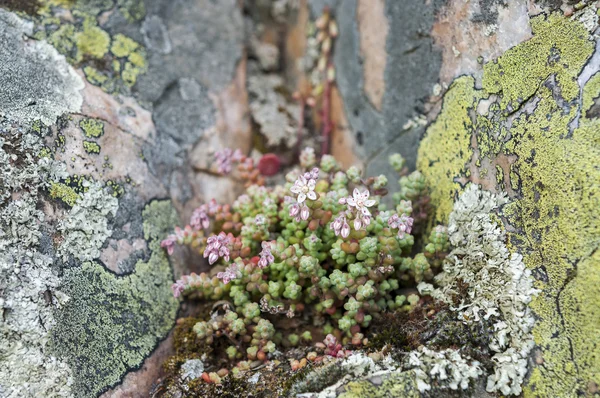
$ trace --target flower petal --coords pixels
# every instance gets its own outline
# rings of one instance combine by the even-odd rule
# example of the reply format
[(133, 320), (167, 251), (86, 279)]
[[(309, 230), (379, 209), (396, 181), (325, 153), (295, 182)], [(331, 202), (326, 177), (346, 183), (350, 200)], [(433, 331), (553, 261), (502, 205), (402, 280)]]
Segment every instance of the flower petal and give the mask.
[(295, 185), (290, 188), (290, 190), (291, 192), (297, 194), (301, 192), (301, 187), (297, 185)]
[(361, 194), (359, 190), (357, 189), (359, 188), (354, 188), (353, 193), (353, 197), (355, 200), (359, 200), (361, 198)]
[(347, 238), (348, 237), (350, 232), (350, 228), (347, 222), (344, 222), (341, 229), (341, 235), (343, 238)]
[(302, 193), (300, 193), (299, 192), (297, 200), (299, 204), (300, 203), (304, 202), (306, 198), (306, 194)]
[(365, 206), (368, 207), (372, 207), (374, 204), (375, 206), (376, 200), (366, 200), (364, 203)]
[(354, 229), (356, 230), (360, 230), (362, 226), (362, 224), (361, 219), (357, 217), (354, 221)]
[(307, 197), (312, 200), (317, 200), (317, 196), (315, 192), (314, 191), (310, 191), (307, 193)]
[(353, 197), (348, 197), (346, 200), (347, 204), (352, 207), (356, 207), (356, 203)]
[(367, 200), (369, 198), (370, 194), (369, 190), (367, 188), (362, 194), (362, 198), (363, 200)]
[(316, 181), (314, 179), (310, 179), (308, 182), (308, 187), (310, 190), (314, 190), (314, 189), (316, 185)]
[(309, 209), (306, 205), (302, 207), (301, 212), (301, 217), (303, 220), (307, 220), (309, 217), (310, 211)]

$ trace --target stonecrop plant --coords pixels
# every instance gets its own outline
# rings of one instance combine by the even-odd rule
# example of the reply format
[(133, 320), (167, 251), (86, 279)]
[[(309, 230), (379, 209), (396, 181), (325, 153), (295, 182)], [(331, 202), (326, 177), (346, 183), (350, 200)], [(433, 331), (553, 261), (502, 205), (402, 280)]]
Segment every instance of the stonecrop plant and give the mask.
[[(343, 171), (332, 156), (324, 155), (318, 165), (313, 150), (307, 148), (300, 155), (300, 166), (286, 174), (286, 184), (269, 187), (252, 185), (232, 204), (219, 204), (214, 199), (195, 210), (187, 227), (178, 228), (161, 243), (171, 255), (176, 245), (187, 245), (200, 252), (212, 267), (211, 272), (184, 276), (173, 284), (174, 295), (214, 302), (213, 312), (192, 327), (198, 338), (207, 344), (224, 348), (234, 374), (248, 368), (251, 361), (266, 361), (278, 351), (301, 345), (314, 346), (323, 356), (344, 357), (352, 353), (342, 346), (362, 346), (368, 343), (367, 334), (370, 323), (385, 311), (408, 310), (420, 300), (414, 287), (421, 282), (431, 280), (449, 248), (447, 229), (441, 225), (433, 229), (421, 253), (414, 252), (415, 235), (424, 230), (429, 200), (424, 178), (418, 171), (408, 174), (404, 159), (397, 154), (390, 157), (390, 163), (400, 176), (398, 192), (393, 193), (387, 205), (383, 200), (388, 194), (386, 176), (364, 178), (356, 166)], [(217, 156), (220, 170), (228, 172), (232, 169), (230, 163), (243, 159), (230, 150)], [(206, 381), (219, 382), (219, 375), (215, 373), (204, 377)], [(279, 327), (293, 320), (294, 329)], [(305, 361), (293, 363), (292, 368), (302, 367)], [(307, 355), (309, 360), (317, 360), (319, 355)]]

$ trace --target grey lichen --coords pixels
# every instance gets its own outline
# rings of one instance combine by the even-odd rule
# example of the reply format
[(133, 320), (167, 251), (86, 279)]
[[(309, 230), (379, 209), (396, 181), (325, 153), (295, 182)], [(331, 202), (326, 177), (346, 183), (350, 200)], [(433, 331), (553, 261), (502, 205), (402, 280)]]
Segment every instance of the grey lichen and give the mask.
[(37, 119), (48, 125), (54, 123), (57, 117), (67, 112), (76, 112), (80, 110), (83, 100), (79, 91), (84, 87), (83, 81), (68, 64), (64, 56), (60, 55), (53, 47), (44, 41), (27, 40), (23, 38), (31, 37), (33, 33), (33, 24), (25, 21), (10, 12), (0, 9), (0, 63), (0, 84), (2, 91), (0, 98), (0, 110), (5, 116), (23, 123), (32, 122)]
[(417, 388), (421, 393), (430, 390), (434, 384), (440, 389), (461, 390), (465, 390), (469, 388), (473, 381), (483, 374), (482, 368), (479, 362), (461, 354), (459, 350), (449, 349), (437, 351), (421, 346), (419, 349), (411, 352), (408, 359), (408, 367), (414, 370), (416, 377)]
[(201, 376), (204, 371), (204, 364), (202, 360), (198, 359), (188, 359), (181, 367), (181, 376), (183, 380), (192, 380), (196, 379)]
[[(426, 283), (421, 283), (418, 287), (421, 293), (429, 292), (432, 296), (447, 302), (457, 314), (458, 319), (464, 322), (477, 322), (482, 318), (493, 323), (493, 338), (489, 348), (494, 354), (492, 358), (495, 364), (494, 373), (488, 376), (486, 388), (488, 392), (500, 392), (505, 395), (517, 395), (521, 393), (521, 385), (527, 372), (527, 359), (534, 344), (531, 334), (534, 320), (528, 305), (536, 291), (533, 286), (533, 280), (530, 270), (525, 267), (520, 254), (515, 253), (511, 254), (506, 245), (506, 235), (500, 220), (496, 215), (502, 205), (507, 203), (507, 197), (480, 190), (477, 185), (469, 185), (453, 207), (448, 228), (451, 243), (454, 248), (444, 262), (443, 272), (436, 277), (436, 281), (441, 287), (437, 289)], [(453, 305), (452, 297), (459, 292), (458, 282), (468, 285), (467, 291), (458, 307)]]
[(45, 157), (36, 156), (43, 148), (40, 137), (26, 131), (15, 123), (0, 118), (0, 363), (0, 397), (69, 396), (72, 382), (71, 370), (67, 365), (50, 354), (48, 347), (48, 332), (55, 324), (53, 309), (61, 307), (67, 300), (67, 296), (58, 291), (60, 281), (50, 255), (41, 251), (40, 242), (43, 236), (41, 226), (45, 218), (44, 213), (38, 209), (44, 187), (65, 176), (64, 165)]
[(282, 93), (284, 85), (281, 77), (274, 74), (259, 75), (250, 76), (248, 80), (248, 90), (250, 98), (250, 110), (253, 119), (259, 127), (261, 133), (266, 137), (268, 146), (276, 146), (282, 144), (290, 148), (296, 143), (297, 137), (298, 119), (300, 115), (300, 109), (299, 105), (289, 102)]
[(118, 200), (111, 195), (99, 182), (89, 182), (84, 180), (82, 184), (88, 188), (77, 201), (65, 219), (61, 221), (58, 228), (64, 239), (58, 250), (59, 254), (66, 260), (71, 256), (80, 260), (91, 260), (99, 257), (101, 247), (112, 232), (108, 227), (107, 216), (116, 214), (118, 207)]

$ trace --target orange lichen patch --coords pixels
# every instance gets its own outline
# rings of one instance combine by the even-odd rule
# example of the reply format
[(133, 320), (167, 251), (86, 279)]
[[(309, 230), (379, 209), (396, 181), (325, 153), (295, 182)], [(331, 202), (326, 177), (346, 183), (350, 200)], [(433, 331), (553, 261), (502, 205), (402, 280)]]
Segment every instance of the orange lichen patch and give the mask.
[(363, 68), (364, 90), (367, 97), (377, 110), (381, 110), (385, 86), (384, 74), (386, 65), (387, 54), (386, 51), (386, 41), (389, 28), (387, 18), (384, 13), (385, 9), (385, 2), (382, 0), (359, 0), (357, 6), (356, 18), (358, 23), (358, 29), (360, 33), (360, 48), (363, 61)]
[(495, 24), (487, 24), (482, 21), (474, 22), (473, 18), (479, 11), (477, 2), (467, 2), (459, 0), (451, 2), (440, 11), (431, 33), (437, 46), (442, 52), (442, 64), (440, 72), (440, 82), (448, 84), (455, 78), (464, 74), (474, 74), (475, 78), (480, 78), (482, 73), (481, 57), (487, 62), (501, 55), (508, 49), (530, 38), (531, 32), (526, 2), (522, 1), (508, 2), (507, 7), (498, 6), (498, 18)]
[(342, 98), (338, 89), (334, 86), (331, 93), (331, 117), (333, 124), (333, 130), (331, 136), (331, 153), (343, 168), (348, 168), (353, 165), (360, 165), (362, 162), (361, 158), (357, 152), (357, 144), (345, 115), (345, 111)]
[(289, 26), (285, 40), (285, 45), (283, 54), (285, 61), (283, 67), (286, 81), (295, 82), (296, 89), (304, 96), (308, 96), (310, 92), (309, 83), (306, 76), (298, 65), (298, 60), (304, 56), (306, 51), (306, 43), (307, 39), (306, 32), (306, 28), (309, 22), (310, 18), (307, 1), (301, 0), (296, 20), (294, 24)]

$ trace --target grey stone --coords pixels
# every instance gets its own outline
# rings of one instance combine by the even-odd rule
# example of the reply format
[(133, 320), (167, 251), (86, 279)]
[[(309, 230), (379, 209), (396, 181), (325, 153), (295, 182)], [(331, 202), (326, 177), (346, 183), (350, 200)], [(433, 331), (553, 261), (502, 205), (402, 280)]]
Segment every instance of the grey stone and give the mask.
[(147, 48), (162, 54), (169, 54), (172, 50), (171, 43), (167, 29), (162, 19), (156, 15), (151, 15), (144, 20), (141, 31), (144, 37), (144, 42)]
[(25, 123), (29, 123), (35, 120), (41, 120), (44, 124), (49, 125), (55, 122), (57, 117), (68, 112), (78, 112), (82, 104), (82, 97), (79, 91), (84, 87), (83, 81), (67, 63), (64, 56), (60, 55), (54, 48), (44, 41), (27, 40), (27, 36), (31, 35), (33, 26), (11, 13), (0, 9), (0, 78), (0, 84), (2, 88), (0, 96), (0, 113), (14, 120)]
[(165, 134), (174, 139), (177, 144), (182, 145), (190, 145), (194, 143), (202, 136), (203, 130), (214, 124), (214, 107), (212, 102), (208, 95), (207, 90), (192, 79), (181, 79), (174, 85), (169, 86), (162, 97), (155, 104), (154, 120), (160, 135)]
[(166, 31), (158, 35), (169, 36), (171, 51), (166, 52), (164, 44), (157, 49), (152, 43), (149, 47), (148, 72), (139, 78), (136, 88), (144, 101), (156, 102), (167, 88), (180, 78), (185, 77), (193, 78), (211, 91), (217, 92), (223, 89), (233, 78), (238, 60), (242, 57), (243, 41), (243, 21), (240, 8), (235, 0), (225, 0), (217, 2), (206, 0), (180, 1), (159, 0), (146, 3), (147, 17), (142, 29), (148, 35), (151, 27), (158, 25), (157, 18), (161, 19)]
[[(381, 112), (377, 111), (370, 102), (364, 92), (364, 83), (360, 49), (360, 39), (356, 17), (357, 0), (352, 0), (341, 2), (333, 0), (312, 0), (310, 4), (313, 15), (319, 15), (325, 5), (332, 7), (333, 13), (338, 23), (340, 33), (334, 46), (334, 59), (336, 70), (336, 83), (340, 90), (344, 103), (347, 118), (351, 128), (364, 152), (364, 156), (368, 164), (373, 158), (386, 157), (389, 152), (400, 152), (407, 160), (407, 165), (413, 169), (415, 164), (419, 130), (403, 131), (403, 127), (409, 120), (422, 111), (422, 106), (429, 96), (433, 85), (437, 82), (441, 63), (441, 54), (433, 45), (433, 40), (429, 34), (435, 17), (435, 12), (444, 2), (438, 1), (427, 4), (417, 0), (403, 1), (387, 0), (385, 10), (389, 26), (386, 47), (387, 58), (384, 78), (386, 90), (384, 94)], [(378, 163), (384, 163), (382, 158)]]

